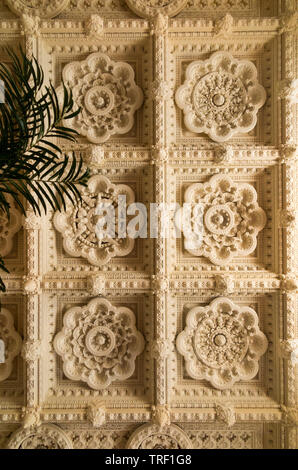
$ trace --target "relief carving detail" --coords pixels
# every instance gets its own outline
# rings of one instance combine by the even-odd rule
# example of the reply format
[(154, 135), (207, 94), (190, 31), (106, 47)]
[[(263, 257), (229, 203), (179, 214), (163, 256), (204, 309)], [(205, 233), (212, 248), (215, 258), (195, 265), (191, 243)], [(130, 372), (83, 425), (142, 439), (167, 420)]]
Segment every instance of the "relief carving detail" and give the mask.
[(213, 264), (222, 265), (228, 263), (234, 256), (247, 256), (255, 251), (257, 244), (257, 235), (264, 227), (266, 223), (266, 214), (258, 204), (256, 191), (252, 185), (245, 183), (236, 183), (227, 175), (215, 175), (205, 183), (195, 183), (188, 187), (185, 193), (184, 199), (187, 209), (178, 211), (176, 219), (177, 225), (181, 227), (184, 235), (184, 246), (187, 251), (195, 256), (203, 256), (209, 259)]
[[(123, 184), (115, 185), (110, 182), (108, 178), (99, 175), (95, 175), (90, 178), (86, 187), (82, 188), (82, 202), (75, 206), (68, 203), (66, 211), (56, 212), (53, 221), (55, 228), (63, 235), (63, 247), (68, 254), (75, 257), (82, 257), (87, 259), (89, 263), (98, 266), (108, 263), (113, 257), (120, 256), (125, 256), (133, 250), (135, 241), (133, 238), (125, 237), (119, 237), (117, 233), (118, 225), (118, 195), (125, 196), (127, 205), (133, 203), (135, 199), (134, 191), (128, 186)], [(109, 205), (112, 210), (114, 208), (116, 220), (114, 224), (109, 225), (101, 224), (101, 218), (104, 222), (104, 216), (103, 209)], [(96, 209), (100, 209), (98, 213)]]
[(7, 444), (7, 449), (72, 449), (72, 444), (71, 440), (64, 431), (57, 426), (52, 424), (44, 424), (36, 428), (32, 427), (22, 428), (13, 433)]
[(13, 317), (9, 310), (5, 308), (1, 308), (0, 313), (0, 338), (4, 344), (4, 362), (0, 364), (0, 382), (6, 380), (10, 375), (12, 371), (14, 358), (18, 355), (21, 349), (22, 343), (21, 335), (15, 330)]
[(185, 329), (177, 336), (177, 351), (184, 356), (186, 369), (190, 377), (199, 380), (206, 380), (218, 389), (227, 389), (240, 380), (248, 381), (255, 377), (259, 369), (259, 359), (266, 352), (268, 344), (266, 337), (259, 329), (259, 320), (256, 312), (251, 308), (237, 305), (227, 298), (221, 296), (205, 307), (196, 307), (190, 310), (187, 315)]
[(127, 442), (127, 448), (132, 449), (188, 449), (192, 448), (191, 441), (185, 432), (177, 426), (172, 424), (161, 427), (155, 423), (154, 425), (146, 424), (136, 429)]
[(51, 0), (50, 2), (47, 0), (5, 0), (7, 5), (16, 15), (20, 16), (24, 14), (34, 16), (38, 16), (41, 18), (52, 18), (56, 16), (65, 9), (69, 5), (69, 0)]
[[(105, 142), (114, 134), (126, 134), (132, 129), (134, 122), (134, 112), (140, 108), (143, 102), (143, 93), (140, 87), (136, 85), (134, 69), (127, 63), (112, 61), (107, 55), (100, 53), (93, 53), (81, 62), (72, 62), (66, 65), (63, 70), (63, 79), (72, 90), (75, 103), (81, 108), (81, 112), (76, 116), (67, 120), (67, 126), (72, 127), (91, 142), (97, 144)], [(57, 89), (58, 96), (62, 94), (62, 86)]]
[(178, 14), (187, 4), (188, 0), (126, 0), (128, 7), (140, 17), (150, 18), (154, 17), (159, 13), (170, 16), (174, 16)]
[(254, 64), (246, 59), (240, 61), (227, 52), (215, 52), (209, 59), (192, 62), (187, 68), (184, 83), (178, 89), (176, 93), (176, 104), (184, 111), (184, 122), (187, 129), (195, 133), (206, 133), (213, 141), (222, 142), (229, 140), (237, 133), (247, 133), (255, 127), (257, 122), (257, 112), (264, 105), (266, 98), (265, 89), (258, 83), (257, 70)]
[(13, 238), (15, 234), (19, 231), (22, 225), (22, 216), (20, 212), (16, 209), (15, 209), (13, 205), (13, 201), (10, 195), (7, 195), (6, 198), (10, 205), (10, 220), (9, 220), (5, 211), (1, 210), (0, 211), (0, 253), (2, 257), (8, 255), (12, 249), (13, 245)]
[(97, 390), (108, 387), (112, 382), (125, 380), (131, 376), (135, 369), (135, 358), (142, 353), (144, 346), (144, 339), (141, 333), (136, 329), (134, 313), (127, 307), (115, 307), (105, 299), (94, 299), (84, 306), (69, 309), (64, 316), (63, 327), (54, 340), (54, 347), (57, 353), (62, 357), (64, 374), (71, 380), (86, 382), (90, 388)]

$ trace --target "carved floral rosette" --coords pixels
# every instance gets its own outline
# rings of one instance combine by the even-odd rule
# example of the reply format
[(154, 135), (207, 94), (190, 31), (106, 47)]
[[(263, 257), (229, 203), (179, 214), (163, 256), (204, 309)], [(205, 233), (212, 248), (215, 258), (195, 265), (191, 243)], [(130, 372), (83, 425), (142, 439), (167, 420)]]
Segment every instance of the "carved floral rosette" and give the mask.
[(144, 340), (142, 334), (136, 330), (134, 313), (127, 307), (116, 307), (104, 299), (94, 299), (84, 306), (71, 308), (64, 316), (64, 327), (56, 336), (54, 340), (54, 347), (57, 353), (62, 356), (64, 374), (71, 380), (86, 382), (90, 388), (98, 390), (108, 387), (114, 380), (124, 381), (134, 373), (136, 357), (142, 353), (144, 346)]
[(6, 380), (12, 372), (13, 362), (14, 358), (18, 355), (21, 349), (22, 341), (21, 337), (14, 327), (14, 320), (12, 314), (5, 308), (1, 308), (0, 313), (0, 338), (4, 343), (4, 363), (0, 363), (0, 382)]
[(20, 212), (14, 207), (12, 196), (8, 195), (6, 197), (7, 201), (10, 205), (10, 220), (9, 220), (4, 210), (0, 210), (0, 253), (2, 257), (7, 255), (11, 250), (13, 246), (13, 238), (15, 234), (19, 231), (22, 225), (22, 216)]
[[(129, 64), (122, 62), (114, 62), (107, 55), (100, 53), (93, 53), (81, 62), (72, 62), (66, 65), (63, 70), (63, 79), (71, 89), (75, 103), (82, 108), (80, 113), (67, 121), (67, 126), (72, 127), (91, 142), (97, 144), (105, 142), (114, 134), (126, 134), (132, 129), (134, 122), (134, 112), (140, 108), (143, 102), (143, 91), (136, 85), (134, 70)], [(57, 91), (58, 96), (63, 96), (63, 90), (62, 85)]]
[(71, 440), (64, 431), (57, 426), (52, 424), (44, 424), (37, 428), (22, 428), (13, 433), (7, 444), (7, 449), (72, 449), (73, 445)]
[(191, 449), (192, 447), (191, 441), (185, 432), (177, 426), (173, 424), (164, 426), (162, 428), (158, 425), (145, 424), (137, 429), (130, 437), (126, 446), (129, 449)]
[(266, 90), (258, 83), (257, 70), (254, 64), (247, 60), (238, 60), (229, 53), (225, 52), (215, 52), (209, 59), (192, 62), (187, 68), (185, 82), (178, 89), (176, 93), (176, 104), (184, 111), (184, 122), (187, 129), (195, 133), (206, 133), (213, 141), (220, 142), (226, 141), (238, 133), (247, 133), (255, 127), (257, 122), (257, 112), (264, 105), (266, 98)]
[(32, 16), (38, 16), (41, 18), (52, 18), (56, 16), (60, 13), (68, 6), (69, 0), (50, 0), (52, 1), (44, 0), (5, 0), (7, 5), (16, 15), (20, 16), (24, 14)]
[(185, 329), (178, 335), (176, 344), (179, 352), (184, 356), (187, 373), (193, 378), (199, 380), (206, 380), (218, 389), (227, 389), (240, 380), (247, 381), (255, 377), (259, 369), (258, 361), (267, 350), (268, 342), (264, 334), (260, 331), (257, 313), (251, 308), (246, 306), (241, 307), (225, 297), (219, 297), (205, 307), (196, 307), (190, 310), (187, 316)]
[[(118, 237), (117, 231), (118, 227), (118, 195), (126, 196), (126, 204), (129, 205), (134, 202), (135, 198), (133, 190), (128, 186), (123, 184), (115, 185), (110, 182), (108, 178), (98, 175), (90, 177), (86, 188), (85, 186), (81, 191), (83, 201), (74, 206), (68, 203), (66, 210), (61, 212), (58, 211), (54, 214), (53, 223), (55, 227), (63, 236), (63, 247), (68, 254), (75, 257), (82, 257), (87, 259), (89, 263), (98, 266), (105, 264), (112, 258), (118, 256), (125, 256), (133, 250), (135, 239), (127, 237), (123, 238)], [(110, 233), (108, 229), (101, 230), (99, 227), (100, 219), (103, 215), (96, 215), (96, 208), (103, 208), (109, 204), (115, 209), (115, 226), (115, 233)]]
[(145, 18), (150, 18), (154, 17), (158, 14), (166, 15), (171, 17), (177, 15), (187, 4), (188, 0), (126, 0), (128, 7), (139, 16)]
[(184, 200), (187, 210), (183, 209), (177, 212), (176, 220), (177, 226), (182, 229), (184, 237), (184, 246), (187, 251), (195, 256), (203, 256), (207, 258), (213, 263), (219, 265), (229, 263), (234, 256), (248, 256), (257, 248), (257, 235), (264, 227), (266, 223), (266, 214), (259, 206), (257, 200), (257, 193), (252, 185), (245, 183), (234, 183), (228, 175), (214, 175), (207, 183), (195, 183), (188, 187), (185, 193)]

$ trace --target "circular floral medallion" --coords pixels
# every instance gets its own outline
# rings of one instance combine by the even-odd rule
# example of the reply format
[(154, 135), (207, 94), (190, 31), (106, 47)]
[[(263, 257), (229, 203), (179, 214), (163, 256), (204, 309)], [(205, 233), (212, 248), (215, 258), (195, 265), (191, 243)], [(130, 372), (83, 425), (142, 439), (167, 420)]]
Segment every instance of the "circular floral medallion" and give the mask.
[(266, 214), (258, 205), (256, 191), (252, 185), (245, 183), (234, 183), (227, 175), (214, 175), (207, 183), (196, 183), (189, 186), (185, 193), (184, 200), (186, 207), (177, 212), (176, 223), (183, 232), (184, 238), (184, 246), (187, 251), (195, 256), (203, 256), (209, 259), (212, 263), (220, 265), (228, 263), (234, 256), (247, 256), (255, 250), (257, 245), (257, 235), (264, 227), (266, 223)]
[(183, 85), (176, 91), (176, 103), (184, 112), (184, 121), (188, 130), (197, 133), (206, 133), (213, 141), (222, 142), (227, 140), (237, 133), (247, 133), (255, 127), (257, 120), (257, 112), (264, 105), (266, 98), (265, 89), (258, 83), (256, 66), (251, 62), (246, 60), (239, 61), (230, 54), (225, 52), (216, 52), (206, 61), (196, 61), (191, 63), (186, 70), (186, 79)]
[(96, 86), (87, 91), (85, 96), (84, 103), (86, 108), (91, 114), (98, 115), (102, 115), (102, 116), (106, 115), (113, 109), (114, 105), (114, 96), (111, 90), (102, 86)]
[[(126, 206), (134, 202), (135, 198), (133, 190), (128, 186), (123, 184), (113, 185), (106, 177), (95, 175), (90, 178), (86, 187), (81, 190), (83, 201), (74, 206), (70, 204), (67, 205), (66, 211), (57, 211), (54, 216), (53, 222), (56, 229), (62, 233), (63, 239), (63, 247), (68, 254), (75, 257), (83, 257), (87, 259), (89, 263), (99, 266), (107, 263), (112, 258), (118, 256), (125, 256), (133, 250), (135, 241), (133, 238), (119, 236), (118, 228), (122, 223), (121, 212), (118, 205), (118, 196), (125, 196)], [(109, 220), (109, 210), (111, 210), (111, 223), (104, 224), (101, 221)]]
[(64, 431), (55, 425), (49, 424), (44, 424), (37, 428), (31, 427), (26, 429), (22, 428), (13, 433), (8, 442), (7, 448), (12, 449), (72, 449), (72, 444), (71, 440)]
[(177, 15), (187, 4), (188, 0), (125, 0), (130, 9), (136, 13), (139, 16), (146, 18), (151, 18), (155, 16), (160, 13), (171, 17)]
[(86, 306), (71, 308), (64, 316), (64, 327), (56, 336), (54, 340), (54, 347), (57, 353), (62, 356), (63, 364), (63, 370), (66, 376), (72, 380), (80, 380), (86, 382), (89, 387), (98, 390), (108, 387), (115, 380), (124, 381), (133, 374), (135, 367), (135, 359), (144, 349), (144, 340), (142, 334), (136, 330), (134, 313), (126, 307), (116, 307), (106, 300), (97, 298), (89, 302)]
[(224, 297), (215, 300), (205, 307), (196, 307), (190, 310), (187, 316), (185, 329), (177, 337), (177, 349), (185, 358), (187, 373), (194, 379), (204, 379), (210, 382), (215, 388), (222, 389), (229, 388), (236, 382), (242, 380), (250, 380), (257, 374), (259, 366), (258, 361), (267, 349), (268, 343), (266, 337), (260, 330), (258, 324), (258, 316), (254, 310), (246, 306), (241, 307)]
[(106, 327), (96, 327), (91, 329), (87, 334), (85, 343), (87, 348), (89, 352), (95, 356), (107, 356), (112, 352), (116, 345), (116, 340), (115, 335), (112, 330)]
[[(94, 53), (81, 62), (72, 62), (66, 65), (63, 70), (63, 79), (72, 90), (75, 103), (82, 108), (80, 113), (67, 121), (67, 126), (71, 126), (90, 141), (99, 144), (105, 142), (114, 134), (125, 134), (132, 129), (134, 122), (134, 112), (140, 108), (143, 102), (143, 92), (135, 83), (134, 69), (128, 64), (123, 62), (114, 62), (107, 55), (100, 53)], [(63, 96), (63, 87), (57, 89), (58, 96)]]
[(130, 449), (191, 449), (192, 445), (190, 440), (186, 433), (176, 425), (168, 425), (161, 427), (157, 425), (145, 424), (137, 429), (131, 436), (128, 441), (126, 447)]
[(33, 16), (37, 16), (41, 18), (51, 18), (56, 16), (60, 13), (68, 6), (69, 0), (50, 0), (52, 1), (44, 0), (6, 0), (6, 3), (11, 10), (16, 14), (20, 16), (24, 14)]

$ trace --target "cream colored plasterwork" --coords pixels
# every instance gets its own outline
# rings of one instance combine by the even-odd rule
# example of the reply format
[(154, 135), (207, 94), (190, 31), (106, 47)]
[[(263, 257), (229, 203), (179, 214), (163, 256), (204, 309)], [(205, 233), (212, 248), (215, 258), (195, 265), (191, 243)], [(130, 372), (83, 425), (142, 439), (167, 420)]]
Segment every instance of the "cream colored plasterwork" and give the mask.
[[(44, 67), (45, 76), (58, 90), (63, 76), (72, 86), (77, 103), (85, 108), (80, 120), (72, 123), (79, 132), (78, 143), (62, 147), (67, 154), (77, 151), (90, 171), (89, 185), (83, 191), (84, 204), (38, 218), (30, 210), (24, 219), (14, 207), (10, 222), (1, 214), (1, 249), (10, 273), (4, 275), (8, 293), (1, 296), (2, 312), (0, 338), (14, 338), (6, 350), (5, 377), (0, 371), (0, 448), (100, 448), (232, 449), (297, 448), (297, 145), (297, 17), (294, 0), (199, 0), (154, 2), (114, 0), (98, 0), (61, 2), (0, 1), (0, 61), (8, 61), (4, 47), (23, 45), (29, 57), (33, 52)], [(187, 230), (177, 238), (103, 239), (95, 228), (99, 219), (95, 209), (103, 198), (117, 207), (116, 195), (126, 195), (127, 203), (141, 202), (149, 209), (151, 202), (175, 204), (202, 202), (202, 211), (188, 220), (198, 228), (197, 246), (192, 250)]]
[(205, 61), (196, 61), (191, 63), (186, 70), (186, 79), (184, 83), (176, 92), (176, 103), (183, 110), (185, 125), (191, 132), (208, 134), (211, 139), (217, 142), (223, 142), (228, 140), (236, 133), (247, 133), (255, 127), (257, 119), (257, 111), (265, 104), (266, 94), (265, 89), (257, 81), (257, 70), (253, 63), (248, 61), (239, 61), (230, 54), (225, 52), (217, 52)]
[(108, 263), (110, 259), (116, 256), (125, 256), (133, 250), (134, 246), (134, 239), (130, 238), (118, 237), (115, 227), (111, 227), (112, 233), (107, 233), (107, 231), (102, 225), (102, 230), (96, 229), (100, 224), (100, 209), (106, 207), (104, 204), (110, 205), (115, 209), (116, 225), (118, 225), (118, 196), (122, 196), (126, 198), (126, 204), (128, 205), (133, 203), (135, 199), (134, 193), (130, 187), (126, 185), (114, 185), (105, 176), (94, 175), (88, 181), (87, 187), (82, 189), (82, 203), (76, 206), (68, 205), (67, 210), (63, 212), (57, 211), (53, 219), (55, 228), (62, 233), (63, 239), (63, 246), (66, 252), (71, 255), (77, 257), (83, 257), (87, 259), (89, 263), (98, 266)]
[(207, 379), (215, 388), (222, 389), (229, 388), (237, 381), (242, 380), (247, 381), (255, 377), (259, 369), (258, 362), (260, 356), (264, 354), (268, 346), (267, 338), (258, 328), (258, 317), (255, 311), (248, 307), (239, 307), (227, 298), (220, 297), (204, 308), (198, 307), (190, 310), (186, 319), (186, 326), (183, 332), (178, 335), (177, 342), (177, 349), (185, 358), (187, 373), (195, 379)]
[(79, 380), (87, 382), (88, 386), (94, 389), (106, 388), (115, 380), (125, 380), (133, 374), (135, 367), (135, 358), (144, 350), (144, 340), (142, 334), (135, 329), (135, 318), (133, 312), (125, 307), (115, 308), (111, 303), (104, 299), (95, 299), (89, 302), (86, 307), (69, 309), (64, 316), (64, 326), (54, 339), (54, 347), (56, 352), (63, 357), (63, 370), (66, 376), (72, 380)]
[(65, 433), (58, 427), (49, 423), (48, 425), (44, 425), (38, 428), (35, 427), (18, 431), (12, 435), (7, 445), (7, 449), (71, 449), (72, 447), (71, 441)]
[(174, 425), (168, 425), (163, 427), (162, 429), (156, 425), (144, 425), (137, 429), (128, 441), (127, 448), (134, 449), (186, 449), (191, 448), (191, 444), (190, 440), (184, 432), (178, 427)]
[(63, 71), (63, 77), (65, 82), (72, 88), (74, 100), (77, 105), (82, 108), (82, 112), (64, 124), (71, 126), (93, 143), (102, 143), (106, 141), (114, 134), (125, 134), (130, 131), (133, 126), (134, 118), (134, 113), (141, 105), (143, 101), (143, 94), (141, 89), (135, 84), (134, 77), (134, 71), (128, 63), (111, 61), (107, 55), (98, 53), (93, 53), (84, 62), (73, 62), (66, 65)]
[(43, 18), (51, 18), (56, 16), (66, 8), (70, 0), (52, 0), (50, 3), (46, 0), (6, 0), (7, 6), (15, 13), (20, 16), (25, 14), (32, 16), (39, 16)]
[(14, 327), (14, 321), (10, 311), (4, 308), (1, 308), (0, 317), (0, 337), (4, 344), (4, 361), (0, 365), (0, 381), (3, 381), (8, 378), (12, 371), (12, 364), (14, 359), (19, 353), (21, 348), (22, 340), (20, 336)]
[(9, 220), (7, 215), (4, 211), (0, 211), (0, 252), (1, 256), (5, 256), (5, 255), (9, 254), (13, 246), (13, 238), (16, 233), (20, 230), (21, 226), (21, 219), (22, 221), (21, 213), (15, 208), (11, 197), (9, 195), (8, 200), (11, 207)]
[(160, 13), (164, 15), (173, 16), (177, 15), (185, 6), (188, 0), (126, 0), (127, 5), (139, 16), (147, 18), (154, 17)]

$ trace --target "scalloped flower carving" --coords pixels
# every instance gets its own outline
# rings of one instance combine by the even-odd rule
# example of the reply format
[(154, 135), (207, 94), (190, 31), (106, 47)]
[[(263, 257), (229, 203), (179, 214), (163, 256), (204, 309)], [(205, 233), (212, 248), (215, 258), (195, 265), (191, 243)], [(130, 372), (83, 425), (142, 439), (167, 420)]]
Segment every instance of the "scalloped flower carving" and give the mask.
[[(93, 53), (81, 62), (72, 62), (66, 65), (63, 70), (63, 78), (72, 90), (75, 103), (82, 108), (79, 115), (67, 120), (67, 125), (73, 128), (90, 141), (97, 144), (105, 142), (114, 134), (126, 134), (132, 129), (134, 122), (134, 112), (140, 108), (143, 102), (143, 91), (136, 85), (134, 70), (129, 64), (122, 62), (114, 62), (107, 55), (100, 53)], [(57, 89), (58, 96), (62, 91), (62, 86)]]
[(218, 389), (227, 389), (240, 380), (247, 381), (255, 377), (258, 372), (259, 366), (258, 362), (261, 356), (266, 352), (268, 345), (265, 335), (260, 331), (257, 313), (250, 307), (241, 307), (225, 297), (219, 297), (206, 307), (196, 307), (190, 310), (186, 319), (186, 328), (177, 336), (177, 350), (184, 356), (187, 373), (193, 378), (199, 380), (206, 380)]
[(15, 234), (19, 231), (22, 225), (22, 215), (18, 210), (14, 208), (12, 197), (7, 194), (6, 198), (10, 205), (10, 220), (8, 220), (7, 214), (2, 210), (0, 210), (0, 253), (2, 257), (7, 255), (11, 250), (13, 246), (13, 238)]
[[(57, 211), (54, 216), (53, 222), (56, 229), (61, 232), (63, 239), (63, 247), (68, 254), (75, 257), (82, 257), (87, 259), (89, 263), (98, 266), (108, 263), (113, 257), (120, 256), (125, 256), (133, 250), (134, 246), (135, 240), (129, 237), (123, 238), (118, 237), (117, 231), (118, 223), (118, 195), (125, 196), (127, 205), (133, 203), (135, 199), (134, 191), (128, 186), (123, 184), (116, 185), (112, 184), (108, 178), (98, 175), (90, 177), (87, 187), (81, 188), (82, 202), (75, 206), (68, 204), (66, 211), (61, 212)], [(96, 215), (96, 208), (104, 204), (109, 205), (115, 209), (115, 233), (110, 233), (108, 229), (101, 232), (98, 228), (98, 224), (101, 215)]]
[(10, 375), (12, 371), (13, 363), (14, 358), (18, 355), (21, 349), (22, 341), (21, 337), (14, 327), (14, 322), (13, 317), (9, 310), (5, 308), (1, 308), (0, 315), (0, 338), (4, 344), (4, 362), (0, 364), (0, 382), (6, 380)]
[(185, 83), (179, 87), (176, 93), (176, 104), (184, 111), (184, 120), (186, 128), (195, 133), (206, 133), (213, 141), (220, 142), (227, 141), (236, 134), (249, 132), (254, 128), (257, 122), (257, 112), (264, 105), (266, 98), (266, 91), (258, 82), (256, 66), (251, 62), (246, 60), (239, 61), (228, 52), (216, 52), (209, 59), (192, 62), (187, 68)]
[(144, 346), (144, 340), (142, 334), (136, 330), (134, 313), (127, 307), (116, 307), (104, 299), (95, 299), (82, 307), (74, 307), (67, 311), (64, 317), (64, 327), (56, 336), (54, 340), (54, 347), (57, 353), (62, 356), (64, 373), (70, 380), (86, 382), (90, 388), (97, 390), (107, 388), (112, 382), (125, 380), (133, 374), (135, 367), (135, 358), (142, 353)]
[(183, 210), (183, 218), (179, 220), (179, 215), (182, 211), (178, 212), (177, 223), (183, 230), (184, 240), (184, 246), (187, 251), (196, 256), (203, 256), (207, 258), (213, 263), (219, 265), (229, 263), (234, 256), (247, 256), (255, 250), (257, 245), (257, 235), (264, 227), (266, 223), (266, 214), (259, 206), (257, 200), (257, 193), (252, 185), (245, 183), (234, 183), (228, 175), (214, 175), (208, 182), (191, 184), (186, 191), (184, 199), (188, 211)]

